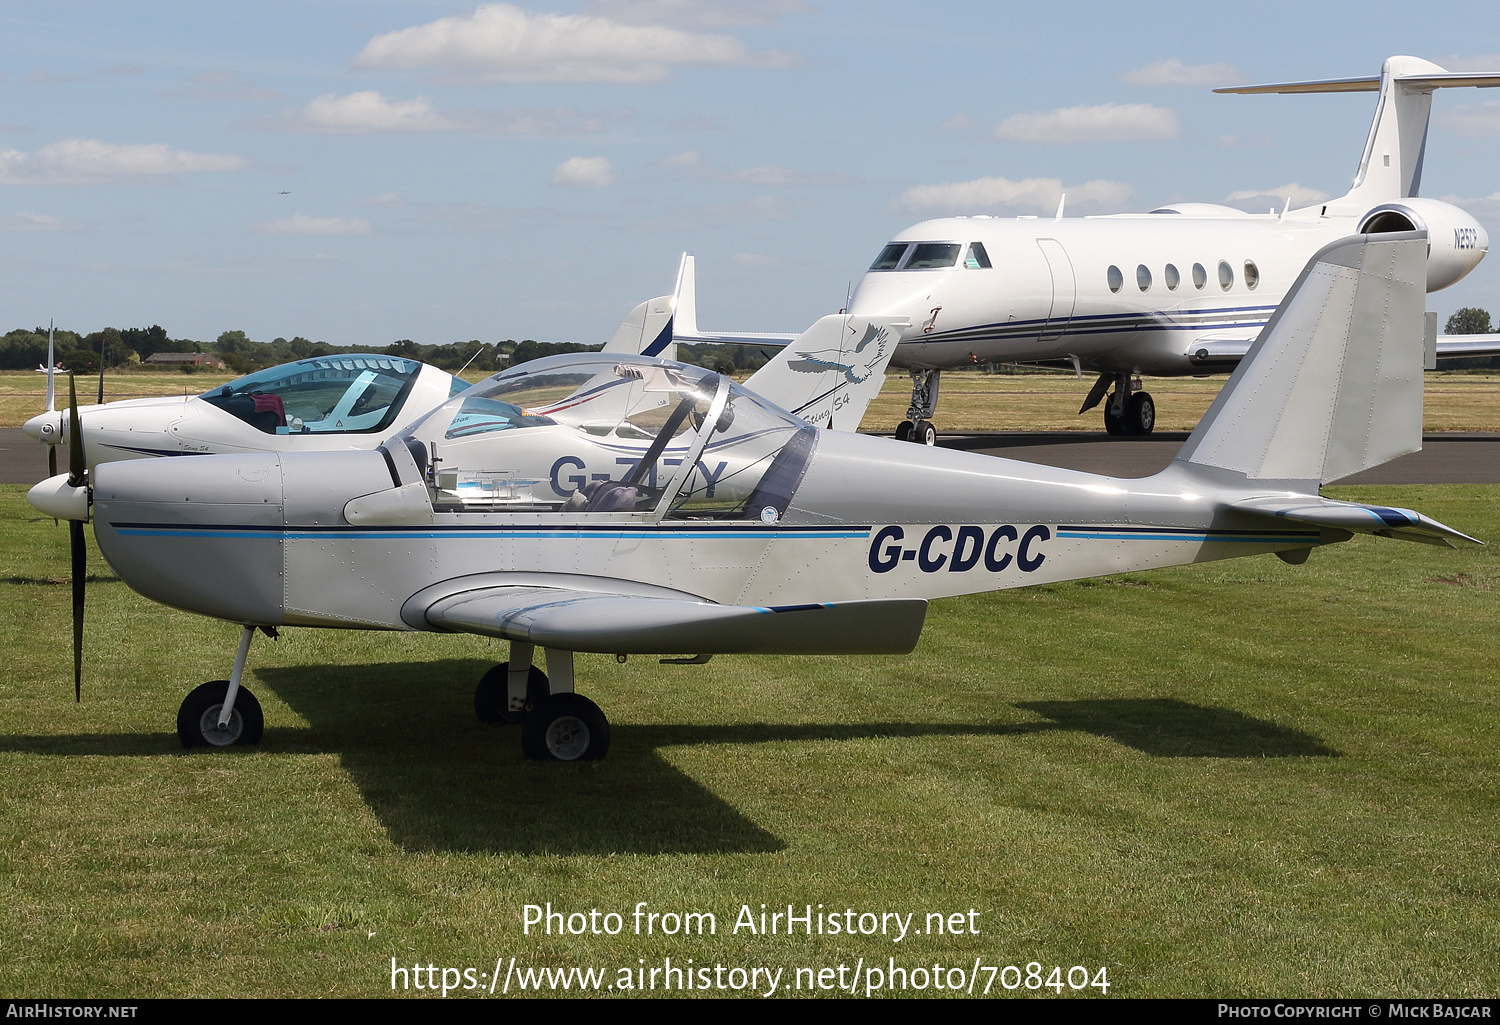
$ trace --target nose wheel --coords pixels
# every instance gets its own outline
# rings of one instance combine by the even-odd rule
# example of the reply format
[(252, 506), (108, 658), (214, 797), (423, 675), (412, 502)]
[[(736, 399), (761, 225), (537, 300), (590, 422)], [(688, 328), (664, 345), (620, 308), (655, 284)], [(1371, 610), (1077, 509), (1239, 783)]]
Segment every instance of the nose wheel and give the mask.
[(226, 679), (206, 683), (194, 689), (185, 699), (180, 707), (177, 719), (177, 732), (184, 747), (222, 747), (259, 744), (263, 734), (263, 714), (258, 701), (250, 690), (243, 686), (239, 688), (228, 722), (220, 727), (219, 722), (230, 684)]

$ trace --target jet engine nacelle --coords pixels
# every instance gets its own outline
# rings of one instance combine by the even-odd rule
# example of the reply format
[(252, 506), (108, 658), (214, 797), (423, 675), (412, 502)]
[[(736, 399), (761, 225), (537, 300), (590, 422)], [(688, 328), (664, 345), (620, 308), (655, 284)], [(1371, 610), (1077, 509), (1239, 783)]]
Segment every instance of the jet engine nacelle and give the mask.
[(1426, 289), (1430, 294), (1458, 282), (1477, 266), (1488, 250), (1489, 241), (1487, 232), (1470, 214), (1455, 206), (1438, 200), (1416, 197), (1378, 205), (1364, 215), (1357, 230), (1361, 233), (1426, 230), (1429, 242)]

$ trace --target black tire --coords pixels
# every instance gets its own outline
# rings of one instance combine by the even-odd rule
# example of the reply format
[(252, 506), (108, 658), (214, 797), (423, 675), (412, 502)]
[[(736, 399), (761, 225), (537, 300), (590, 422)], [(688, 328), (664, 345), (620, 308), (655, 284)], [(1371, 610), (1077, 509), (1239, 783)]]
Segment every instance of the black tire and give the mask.
[(1154, 429), (1155, 419), (1154, 401), (1149, 393), (1137, 392), (1127, 401), (1125, 420), (1126, 433), (1137, 436), (1150, 435)]
[[(508, 682), (509, 662), (494, 666), (483, 675), (477, 685), (474, 696), (474, 706), (476, 715), (480, 722), (508, 725), (514, 725), (523, 721), (526, 712), (511, 712), (508, 708)], [(530, 708), (550, 694), (548, 677), (542, 670), (532, 665), (528, 677), (526, 706)]]
[(1113, 401), (1112, 397), (1106, 400), (1104, 412), (1104, 422), (1107, 433), (1113, 436), (1120, 436), (1126, 433), (1124, 420), (1123, 416), (1116, 416), (1111, 411)]
[(242, 684), (238, 692), (230, 722), (225, 730), (217, 730), (217, 719), (228, 690), (229, 682), (222, 680), (206, 683), (194, 689), (183, 701), (177, 717), (177, 731), (183, 747), (221, 747), (258, 744), (262, 740), (264, 725), (262, 709), (252, 692)]
[(930, 447), (935, 446), (937, 435), (935, 428), (929, 421), (921, 420), (914, 424), (910, 440), (916, 443)]
[(609, 725), (603, 713), (594, 702), (576, 693), (552, 694), (534, 706), (527, 714), (522, 724), (522, 749), (526, 757), (536, 760), (553, 761), (599, 761), (607, 755), (610, 741)]
[(895, 433), (895, 440), (903, 442), (910, 440), (913, 424), (910, 420), (903, 420), (897, 427)]

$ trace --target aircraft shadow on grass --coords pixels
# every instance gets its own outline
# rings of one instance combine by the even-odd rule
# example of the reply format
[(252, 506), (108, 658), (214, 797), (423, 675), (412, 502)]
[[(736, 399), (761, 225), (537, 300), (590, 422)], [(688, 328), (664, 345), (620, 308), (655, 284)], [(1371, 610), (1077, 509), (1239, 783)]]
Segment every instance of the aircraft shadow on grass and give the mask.
[[(489, 664), (475, 660), (442, 660), (433, 662), (260, 668), (254, 676), (306, 719), (312, 728), (268, 727), (261, 752), (335, 753), (394, 843), (408, 851), (480, 851), (559, 854), (766, 853), (784, 849), (785, 843), (661, 757), (659, 749), (682, 746), (945, 736), (1014, 736), (1073, 730), (1105, 737), (1154, 756), (1226, 758), (1337, 756), (1312, 735), (1226, 709), (1204, 707), (1170, 699), (1124, 699), (1019, 703), (1016, 707), (1039, 714), (1049, 721), (1020, 723), (840, 723), (613, 726), (609, 762), (566, 765), (529, 761), (521, 756), (513, 727), (487, 726), (473, 719), (471, 687)], [(181, 750), (175, 733), (0, 737), (0, 750), (59, 755), (156, 756)], [(218, 751), (196, 757), (222, 757), (241, 753)]]

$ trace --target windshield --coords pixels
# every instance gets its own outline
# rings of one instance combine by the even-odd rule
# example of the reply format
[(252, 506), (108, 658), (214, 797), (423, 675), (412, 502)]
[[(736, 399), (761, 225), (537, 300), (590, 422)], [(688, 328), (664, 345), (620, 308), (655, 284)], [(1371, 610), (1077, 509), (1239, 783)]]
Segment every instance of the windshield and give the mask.
[(758, 398), (727, 379), (701, 368), (635, 356), (575, 354), (534, 361), (481, 382), (418, 421), (402, 438), (424, 469), (435, 509), (448, 512), (513, 511), (584, 513), (649, 513), (680, 518), (759, 518), (774, 523), (784, 512), (809, 458), (817, 432), (806, 423)]
[(413, 360), (376, 354), (312, 358), (286, 364), (248, 375), (204, 393), (201, 398), (264, 432), (272, 434), (365, 433), (383, 430), (394, 421), (423, 365)]

